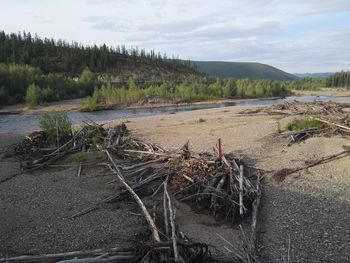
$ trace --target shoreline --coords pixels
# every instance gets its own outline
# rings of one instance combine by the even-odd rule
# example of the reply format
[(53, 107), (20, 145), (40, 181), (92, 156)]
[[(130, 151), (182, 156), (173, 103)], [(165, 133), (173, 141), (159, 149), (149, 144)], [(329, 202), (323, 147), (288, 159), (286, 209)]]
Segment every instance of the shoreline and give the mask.
[[(83, 99), (75, 99), (49, 103), (47, 105), (43, 105), (39, 106), (35, 109), (29, 109), (23, 104), (21, 104), (6, 106), (0, 109), (0, 115), (29, 115), (34, 114), (45, 113), (56, 110), (60, 111), (71, 112), (96, 112), (114, 110), (123, 110), (146, 109), (156, 109), (170, 107), (179, 107), (195, 105), (202, 105), (228, 103), (243, 102), (261, 100), (273, 100), (282, 99), (286, 97), (260, 97), (258, 98), (234, 99), (223, 99), (213, 100), (199, 101), (187, 103), (186, 102), (174, 103), (143, 104), (143, 105), (135, 103), (128, 105), (120, 105), (107, 108), (102, 108), (98, 110), (92, 111), (81, 111), (80, 106)], [(78, 104), (77, 100), (82, 101)]]
[[(78, 112), (85, 112), (81, 110), (81, 105), (85, 98), (80, 98), (78, 99), (74, 99), (52, 102), (48, 103), (45, 105), (41, 105), (34, 109), (29, 109), (23, 104), (4, 106), (0, 109), (0, 115), (13, 115), (17, 114), (22, 115), (38, 114), (53, 111)], [(127, 104), (103, 108), (91, 112), (95, 112), (111, 110), (122, 110), (145, 109), (156, 109), (168, 107), (178, 107), (194, 105), (229, 103), (262, 100), (274, 100), (286, 98), (286, 96), (282, 97), (262, 97), (256, 98), (234, 99), (218, 99), (192, 102), (188, 103), (184, 102), (176, 103), (171, 102), (167, 103), (150, 103), (142, 104), (134, 103), (129, 105)], [(318, 91), (298, 90), (292, 90), (291, 96), (299, 97), (304, 96), (330, 96), (335, 97), (350, 96), (350, 90), (340, 88), (336, 89), (326, 88), (322, 88)]]

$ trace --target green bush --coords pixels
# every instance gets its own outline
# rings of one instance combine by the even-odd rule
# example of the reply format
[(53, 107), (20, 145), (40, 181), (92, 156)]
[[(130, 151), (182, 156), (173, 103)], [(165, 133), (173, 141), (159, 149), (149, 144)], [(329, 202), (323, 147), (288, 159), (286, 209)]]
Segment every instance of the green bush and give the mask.
[(25, 102), (26, 100), (26, 105), (30, 108), (34, 108), (40, 104), (41, 102), (41, 91), (39, 87), (34, 84), (32, 84), (28, 87), (27, 91), (26, 96)]
[[(53, 111), (53, 112), (46, 113), (42, 114), (39, 124), (41, 129), (46, 133), (47, 139), (50, 144), (58, 146), (57, 144), (61, 145), (68, 140), (71, 136), (71, 123), (66, 112)], [(58, 133), (59, 140), (57, 143), (57, 134)]]
[(323, 124), (320, 121), (312, 119), (296, 119), (289, 123), (287, 127), (289, 131), (301, 131), (303, 130), (312, 128), (321, 129), (323, 128)]
[(199, 78), (189, 78), (180, 83), (170, 82), (165, 82), (160, 84), (152, 83), (150, 86), (138, 87), (133, 78), (129, 79), (127, 88), (123, 87), (119, 88), (114, 87), (110, 84), (104, 85), (100, 88), (96, 88), (92, 96), (87, 98), (82, 105), (82, 111), (91, 111), (105, 108), (109, 108), (117, 105), (134, 103), (145, 97), (158, 96), (177, 102), (191, 102), (205, 100), (232, 98), (245, 98), (268, 97), (276, 97), (285, 96), (291, 94), (290, 90), (284, 82), (268, 80), (244, 80)]
[(80, 110), (86, 112), (95, 111), (99, 109), (100, 108), (99, 104), (96, 99), (92, 96), (90, 96), (86, 98), (80, 108)]

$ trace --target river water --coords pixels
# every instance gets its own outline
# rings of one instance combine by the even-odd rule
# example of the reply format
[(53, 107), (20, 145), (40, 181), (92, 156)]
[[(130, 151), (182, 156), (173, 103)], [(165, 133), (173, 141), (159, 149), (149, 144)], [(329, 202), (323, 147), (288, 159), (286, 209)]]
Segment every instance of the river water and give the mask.
[[(291, 96), (283, 99), (260, 99), (243, 101), (231, 102), (195, 104), (176, 106), (171, 106), (152, 108), (130, 109), (124, 109), (108, 110), (93, 112), (69, 112), (68, 115), (73, 124), (78, 124), (84, 121), (103, 121), (123, 119), (129, 119), (137, 117), (143, 117), (168, 114), (172, 114), (178, 112), (190, 111), (204, 109), (229, 107), (234, 106), (267, 106), (281, 104), (287, 101), (290, 102), (296, 100), (301, 102), (324, 101), (346, 102), (350, 102), (350, 96)], [(3, 115), (0, 115), (0, 133), (24, 133), (40, 129), (39, 128), (39, 122), (41, 115), (39, 114), (7, 114)]]

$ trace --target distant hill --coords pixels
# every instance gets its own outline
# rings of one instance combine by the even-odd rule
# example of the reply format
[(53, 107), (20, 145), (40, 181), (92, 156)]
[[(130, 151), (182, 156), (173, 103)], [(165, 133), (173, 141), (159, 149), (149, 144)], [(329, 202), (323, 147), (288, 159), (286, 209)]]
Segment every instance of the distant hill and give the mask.
[(284, 80), (293, 80), (298, 79), (298, 77), (289, 73), (283, 71), (274, 67), (264, 64), (259, 63), (243, 62), (230, 62), (208, 61), (194, 61), (193, 64), (198, 71), (208, 74), (209, 76), (231, 78), (244, 79), (244, 78), (257, 80), (258, 79)]
[(307, 78), (305, 77), (314, 78), (328, 77), (334, 73), (331, 72), (324, 72), (320, 73), (295, 73), (293, 74), (301, 78)]

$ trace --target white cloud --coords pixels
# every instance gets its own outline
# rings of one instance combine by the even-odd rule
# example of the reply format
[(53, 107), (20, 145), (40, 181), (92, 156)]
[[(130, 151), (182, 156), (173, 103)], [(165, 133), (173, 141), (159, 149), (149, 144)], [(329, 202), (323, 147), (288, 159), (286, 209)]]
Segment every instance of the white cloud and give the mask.
[(43, 36), (73, 40), (89, 44), (100, 44), (105, 43), (109, 45), (125, 44), (129, 46), (137, 46), (177, 55), (185, 59), (210, 60), (254, 61), (272, 64), (290, 72), (315, 71), (330, 71), (349, 68), (350, 54), (350, 5), (350, 0), (289, 0), (285, 1), (269, 0), (222, 0), (218, 1), (188, 0), (80, 0), (73, 1), (63, 0), (58, 1), (30, 0), (1, 0), (0, 21), (1, 29), (11, 32), (26, 30)]

